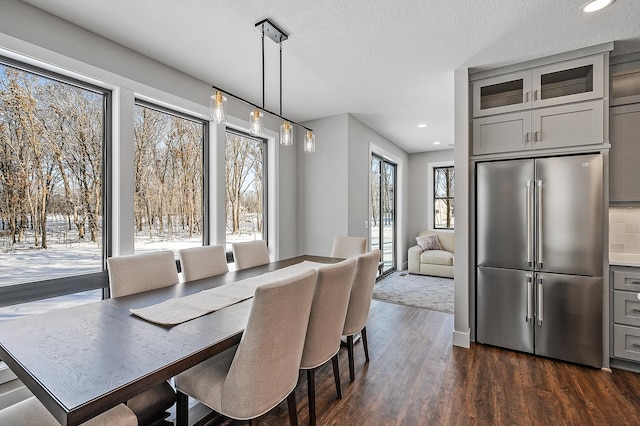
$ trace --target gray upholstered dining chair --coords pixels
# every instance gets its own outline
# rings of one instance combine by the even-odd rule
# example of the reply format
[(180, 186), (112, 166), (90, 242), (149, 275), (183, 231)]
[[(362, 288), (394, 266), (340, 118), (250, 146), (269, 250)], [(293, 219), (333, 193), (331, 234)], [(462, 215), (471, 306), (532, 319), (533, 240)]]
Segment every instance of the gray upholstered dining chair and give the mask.
[(256, 288), (250, 313), (245, 330), (238, 345), (195, 366), (175, 377), (175, 383), (178, 391), (177, 412), (177, 425), (188, 425), (188, 396), (195, 398), (222, 415), (238, 420), (250, 420), (252, 424), (257, 424), (257, 419), (287, 398), (289, 406), (289, 414), (292, 425), (297, 425), (297, 411), (295, 399), (295, 392), (316, 279), (316, 270), (311, 270), (269, 283)]
[[(25, 400), (10, 406), (0, 411), (0, 426), (59, 426), (60, 424), (55, 418), (38, 400), (35, 395)], [(125, 404), (120, 404), (115, 407), (105, 412), (82, 424), (85, 426), (138, 426), (138, 420), (136, 416)]]
[(233, 243), (232, 248), (235, 265), (237, 270), (245, 269), (270, 263), (270, 260), (266, 243), (264, 240), (256, 240), (256, 241)]
[(351, 381), (355, 381), (354, 352), (354, 335), (359, 332), (361, 333), (366, 362), (369, 362), (369, 358), (366, 328), (371, 301), (376, 278), (378, 265), (380, 260), (380, 250), (373, 250), (369, 252), (356, 257), (356, 268), (343, 330), (342, 335), (347, 337), (347, 345), (350, 376)]
[(179, 282), (174, 253), (170, 251), (158, 251), (154, 252), (108, 258), (107, 261), (111, 297), (120, 297), (141, 292), (174, 285)]
[(332, 359), (334, 378), (338, 398), (342, 398), (338, 358), (338, 354), (341, 344), (341, 338), (347, 310), (357, 260), (351, 258), (336, 264), (320, 267), (317, 271), (317, 276), (315, 289), (300, 368), (307, 371), (309, 415), (309, 425), (315, 425), (316, 421), (315, 396), (315, 369)]
[[(111, 257), (107, 261), (111, 297), (121, 297), (141, 292), (174, 285), (179, 283), (174, 253), (170, 251), (153, 252), (127, 256)], [(150, 388), (128, 400), (127, 405), (137, 416), (140, 424), (149, 424), (167, 417), (166, 410), (175, 403), (175, 391), (167, 381)]]
[(355, 257), (366, 252), (366, 238), (343, 236), (334, 237), (331, 253), (331, 257), (342, 258), (348, 258)]
[(225, 248), (219, 244), (212, 246), (205, 246), (188, 248), (179, 250), (179, 257), (184, 281), (191, 281), (207, 277), (219, 275), (228, 272), (228, 265), (227, 265)]

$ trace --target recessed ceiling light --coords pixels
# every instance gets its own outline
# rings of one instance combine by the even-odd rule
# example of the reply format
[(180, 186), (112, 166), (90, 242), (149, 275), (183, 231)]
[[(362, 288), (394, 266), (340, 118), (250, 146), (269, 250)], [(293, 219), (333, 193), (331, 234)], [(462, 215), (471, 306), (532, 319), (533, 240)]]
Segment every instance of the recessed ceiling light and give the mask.
[(418, 126), (416, 127), (423, 128), (427, 127), (427, 124), (421, 123), (423, 124), (418, 124)]
[(435, 145), (438, 145), (442, 142), (436, 141), (432, 143)]
[(589, 13), (601, 10), (608, 6), (610, 6), (616, 0), (592, 0), (582, 6), (581, 10), (586, 13)]

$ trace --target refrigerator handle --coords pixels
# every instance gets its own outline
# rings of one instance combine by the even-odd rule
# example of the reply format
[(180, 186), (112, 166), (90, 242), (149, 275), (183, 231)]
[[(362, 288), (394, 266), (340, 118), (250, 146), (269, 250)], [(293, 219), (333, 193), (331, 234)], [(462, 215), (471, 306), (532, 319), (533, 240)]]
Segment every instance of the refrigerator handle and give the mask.
[(537, 183), (537, 187), (538, 197), (537, 201), (538, 205), (537, 230), (537, 258), (538, 268), (543, 268), (543, 181), (538, 179)]
[(532, 320), (533, 314), (533, 278), (531, 274), (527, 274), (526, 276), (527, 280), (527, 309), (526, 322), (528, 322)]
[(527, 197), (526, 200), (526, 212), (527, 234), (526, 261), (529, 266), (533, 266), (533, 199), (533, 181), (527, 181), (526, 184)]
[(543, 285), (543, 277), (537, 274), (537, 318), (538, 326), (543, 326), (543, 317), (544, 305), (543, 292), (544, 294)]

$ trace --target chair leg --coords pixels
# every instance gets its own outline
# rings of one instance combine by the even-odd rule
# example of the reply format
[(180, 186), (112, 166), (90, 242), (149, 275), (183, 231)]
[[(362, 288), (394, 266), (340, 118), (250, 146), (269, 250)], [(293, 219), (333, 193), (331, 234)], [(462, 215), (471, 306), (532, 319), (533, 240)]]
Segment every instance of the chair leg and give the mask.
[(340, 376), (339, 366), (338, 353), (336, 353), (332, 359), (334, 378), (336, 389), (338, 399), (342, 399), (341, 385)]
[(361, 333), (363, 345), (365, 356), (366, 361), (368, 364), (369, 360), (368, 343), (367, 340), (366, 327), (364, 327), (361, 331)]
[(349, 335), (351, 336), (347, 336), (347, 343), (348, 357), (350, 377), (350, 381), (354, 381), (355, 379), (354, 355), (354, 340), (353, 335)]
[(176, 395), (177, 393), (176, 408), (176, 426), (188, 426), (188, 414), (189, 410), (188, 403), (188, 396), (177, 389)]
[(288, 408), (290, 421), (290, 425), (293, 426), (298, 426), (297, 410), (297, 406), (295, 394), (295, 388), (289, 395), (287, 398)]
[(316, 422), (316, 417), (315, 394), (315, 369), (308, 369), (307, 372), (308, 401), (309, 419), (309, 426), (315, 426)]
[(258, 426), (259, 424), (259, 418), (255, 418), (250, 420), (249, 421), (249, 425), (252, 426)]

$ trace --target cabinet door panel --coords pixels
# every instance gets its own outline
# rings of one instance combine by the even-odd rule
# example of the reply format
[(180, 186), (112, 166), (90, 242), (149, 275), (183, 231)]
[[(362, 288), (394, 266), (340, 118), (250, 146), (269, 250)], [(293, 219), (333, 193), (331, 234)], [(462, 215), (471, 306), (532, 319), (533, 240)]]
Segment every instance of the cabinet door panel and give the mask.
[(613, 329), (614, 333), (614, 356), (640, 362), (640, 328), (620, 325), (614, 325)]
[(635, 104), (611, 108), (610, 130), (610, 140), (611, 144), (610, 155), (610, 179), (609, 183), (610, 193), (610, 201), (619, 202), (640, 201), (640, 104)]
[(602, 98), (604, 93), (604, 55), (595, 55), (536, 68), (532, 70), (533, 107), (543, 107), (571, 102), (578, 102), (593, 99)]
[(530, 133), (531, 121), (531, 115), (529, 111), (525, 111), (514, 113), (480, 118), (473, 120), (473, 155), (478, 155), (494, 153), (509, 152), (526, 151), (531, 149), (531, 137)]
[(533, 149), (554, 148), (587, 145), (600, 144), (604, 143), (604, 113), (602, 100), (532, 110), (532, 121)]
[(638, 293), (625, 292), (621, 291), (614, 291), (614, 322), (620, 324), (635, 326), (640, 326), (640, 301), (637, 296)]
[(527, 109), (531, 108), (531, 98), (530, 94), (531, 84), (531, 74), (530, 70), (526, 70), (519, 72), (501, 75), (475, 81), (472, 83), (473, 89), (473, 116), (478, 117)]

